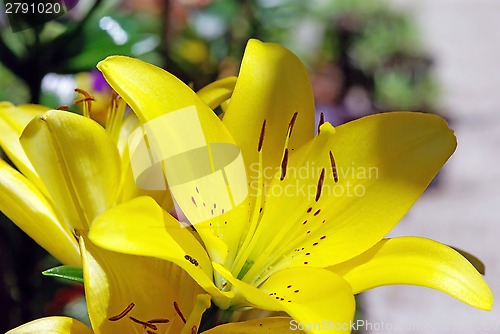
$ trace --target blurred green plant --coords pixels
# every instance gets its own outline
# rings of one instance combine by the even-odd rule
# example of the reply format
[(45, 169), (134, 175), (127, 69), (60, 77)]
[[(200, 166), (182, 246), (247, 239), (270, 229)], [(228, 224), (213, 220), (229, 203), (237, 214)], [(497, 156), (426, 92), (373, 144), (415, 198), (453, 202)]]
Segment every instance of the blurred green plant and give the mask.
[(437, 94), (437, 86), (431, 74), (432, 62), (420, 46), (417, 30), (409, 15), (397, 11), (383, 1), (345, 0), (254, 0), (238, 3), (228, 0), (219, 0), (192, 9), (185, 25), (171, 40), (172, 46), (169, 50), (169, 54), (185, 72), (184, 80), (199, 88), (219, 75), (235, 74), (246, 42), (251, 37), (284, 45), (300, 56), (313, 72), (333, 63), (340, 71), (340, 87), (338, 104), (344, 103), (352, 87), (365, 90), (372, 103), (370, 112), (398, 109), (436, 111), (434, 106)]
[[(132, 14), (126, 14), (114, 11), (116, 5), (112, 1), (100, 0), (95, 0), (88, 10), (74, 9), (69, 13), (56, 19), (28, 29), (15, 32), (5, 24), (0, 34), (0, 61), (3, 65), (7, 69), (25, 84), (29, 91), (31, 103), (39, 103), (41, 99), (42, 85), (43, 78), (49, 73), (68, 74), (92, 70), (98, 62), (107, 56), (114, 54), (130, 55), (137, 57), (143, 56), (155, 49), (159, 43), (157, 35), (158, 26), (141, 22)], [(157, 22), (152, 19), (145, 22)]]

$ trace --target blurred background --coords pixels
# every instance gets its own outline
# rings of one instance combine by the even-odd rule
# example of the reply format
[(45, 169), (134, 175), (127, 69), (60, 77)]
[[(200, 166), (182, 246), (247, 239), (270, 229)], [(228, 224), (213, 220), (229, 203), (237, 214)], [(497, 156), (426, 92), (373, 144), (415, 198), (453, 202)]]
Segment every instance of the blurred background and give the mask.
[[(376, 112), (394, 110), (423, 111), (443, 115), (457, 133), (459, 148), (432, 186), (391, 235), (423, 235), (466, 250), (483, 260), (486, 266), (486, 279), (496, 295), (500, 292), (498, 205), (500, 201), (499, 183), (500, 175), (500, 70), (497, 63), (500, 58), (500, 3), (496, 0), (267, 0), (232, 1), (226, 0), (74, 0), (65, 2), (69, 13), (58, 17), (33, 18), (6, 16), (3, 8), (0, 14), (0, 101), (7, 100), (17, 104), (32, 102), (54, 107), (68, 104), (73, 111), (74, 87), (84, 88), (97, 98), (93, 111), (97, 120), (106, 107), (109, 89), (95, 68), (97, 62), (112, 54), (130, 55), (164, 67), (197, 90), (217, 78), (237, 74), (247, 39), (252, 38), (283, 44), (299, 56), (309, 69), (315, 95), (317, 114), (323, 112), (327, 121), (335, 125)], [(82, 319), (85, 313), (81, 286), (60, 282), (39, 273), (58, 264), (5, 218), (0, 217), (0, 332), (36, 318), (64, 313)], [(382, 287), (364, 294), (360, 297), (360, 318), (375, 324), (392, 324), (379, 330), (374, 326), (361, 333), (481, 333), (485, 331), (500, 333), (500, 308), (495, 306), (491, 313), (473, 309), (441, 293), (417, 287)]]

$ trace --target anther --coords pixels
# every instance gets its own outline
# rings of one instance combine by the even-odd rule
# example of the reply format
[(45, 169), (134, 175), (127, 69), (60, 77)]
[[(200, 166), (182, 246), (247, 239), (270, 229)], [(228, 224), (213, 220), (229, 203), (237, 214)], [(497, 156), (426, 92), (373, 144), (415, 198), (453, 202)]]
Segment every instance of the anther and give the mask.
[(322, 188), (324, 180), (325, 169), (323, 167), (322, 169), (319, 180), (318, 179), (317, 190), (315, 199), (316, 203), (319, 199), (321, 195)]
[(317, 129), (318, 134), (320, 133), (320, 129), (321, 125), (323, 125), (325, 121), (324, 118), (324, 114), (322, 111), (320, 114), (320, 119), (318, 125), (318, 129)]
[(142, 321), (134, 317), (130, 316), (129, 317), (132, 321), (142, 325), (145, 327), (143, 328), (149, 328), (153, 330), (157, 330), (158, 328), (157, 326), (153, 324), (148, 322)]
[(74, 91), (83, 95), (86, 97), (90, 97), (90, 94), (86, 91), (82, 89), (78, 88), (75, 88)]
[(113, 316), (107, 319), (111, 321), (116, 321), (121, 319), (127, 315), (133, 308), (135, 305), (134, 303), (130, 303), (120, 314)]
[(186, 260), (187, 260), (194, 265), (197, 266), (199, 265), (198, 261), (189, 255), (186, 255), (184, 256)]
[(284, 155), (281, 164), (281, 172), (280, 181), (283, 181), (286, 175), (288, 159), (288, 148), (285, 148)]
[(330, 150), (329, 152), (330, 159), (332, 170), (332, 172), (335, 183), (337, 183), (339, 179), (338, 180), (338, 176), (337, 167), (336, 166), (334, 157), (332, 152)]
[(174, 301), (173, 306), (174, 304), (174, 308), (177, 313), (184, 323), (186, 323), (186, 320), (179, 307), (177, 303), (177, 302)]
[(62, 105), (56, 108), (58, 110), (69, 111), (69, 108), (71, 108), (67, 105)]
[(85, 96), (85, 97), (74, 100), (74, 104), (77, 104), (81, 102), (95, 101), (95, 98), (91, 96)]
[(258, 151), (259, 153), (262, 149), (263, 142), (265, 133), (266, 123), (266, 119), (264, 119), (261, 130), (258, 145)]
[(288, 126), (288, 135), (289, 139), (291, 137), (294, 124), (298, 115), (298, 112), (295, 112), (293, 115), (291, 120)]
[(152, 324), (159, 323), (168, 323), (169, 321), (168, 319), (164, 318), (160, 318), (156, 319), (152, 319), (147, 321), (147, 322)]

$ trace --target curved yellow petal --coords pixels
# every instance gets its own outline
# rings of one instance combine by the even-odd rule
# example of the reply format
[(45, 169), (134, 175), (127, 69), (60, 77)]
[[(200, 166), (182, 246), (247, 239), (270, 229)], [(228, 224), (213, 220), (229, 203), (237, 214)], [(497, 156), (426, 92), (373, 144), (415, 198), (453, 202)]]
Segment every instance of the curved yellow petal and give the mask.
[[(196, 325), (207, 304), (207, 297), (202, 298), (204, 307), (199, 307), (198, 295), (203, 291), (184, 270), (172, 263), (161, 260), (112, 252), (97, 247), (81, 236), (80, 242), (83, 259), (85, 290), (90, 319), (96, 334), (121, 333), (145, 333), (143, 326), (129, 317), (143, 321), (158, 319), (156, 322), (150, 321), (163, 333), (179, 334), (185, 326), (185, 320), (190, 319), (192, 311), (196, 309), (197, 313), (190, 322)], [(118, 317), (126, 308), (131, 309), (123, 318)], [(175, 309), (181, 310), (184, 321)], [(148, 329), (154, 330), (153, 326)]]
[(255, 319), (242, 322), (231, 323), (220, 325), (212, 329), (203, 332), (203, 334), (264, 334), (271, 333), (275, 334), (298, 333), (303, 333), (295, 324), (293, 319), (288, 317), (269, 317), (267, 318)]
[(246, 300), (249, 304), (261, 309), (285, 312), (295, 319), (296, 323), (303, 326), (310, 325), (304, 329), (306, 333), (327, 333), (331, 332), (350, 333), (350, 324), (353, 318), (355, 309), (355, 302), (351, 287), (344, 279), (330, 271), (319, 268), (307, 268), (299, 267), (281, 270), (273, 274), (258, 288), (250, 285), (233, 277), (230, 272), (217, 263), (213, 263), (214, 269), (223, 275), (232, 285), (236, 292), (237, 296), (244, 298), (240, 303)]
[[(109, 83), (132, 108), (139, 118), (143, 127), (137, 134), (135, 147), (128, 146), (133, 158), (142, 154), (142, 158), (133, 159), (132, 164), (135, 179), (139, 182), (141, 177), (146, 177), (148, 187), (164, 183), (163, 169), (171, 194), (190, 222), (194, 225), (231, 210), (245, 200), (247, 193), (247, 186), (242, 155), (228, 131), (210, 108), (187, 86), (174, 76), (160, 68), (133, 58), (114, 56), (106, 59), (97, 65)], [(245, 227), (242, 220), (229, 239), (239, 242), (238, 238)], [(145, 182), (139, 184), (147, 190)], [(155, 171), (161, 174), (153, 176)], [(233, 250), (236, 245), (229, 245)]]
[(32, 182), (46, 195), (46, 191), (34, 168), (25, 153), (19, 141), (19, 139), (26, 125), (35, 117), (49, 110), (49, 108), (38, 105), (21, 105), (17, 107), (7, 102), (0, 102), (0, 146), (10, 159), (23, 174)]
[(51, 205), (43, 195), (31, 182), (1, 159), (0, 160), (0, 210), (20, 228), (26, 233), (42, 247), (64, 264), (77, 266), (81, 266), (80, 254), (76, 240), (66, 224), (60, 222)]
[(43, 181), (53, 200), (61, 209), (69, 225), (81, 229), (87, 229), (94, 218), (109, 207), (115, 202), (120, 181), (120, 164), (118, 152), (116, 146), (103, 128), (97, 123), (85, 117), (65, 111), (52, 110), (43, 115), (32, 120), (25, 129), (21, 137), (21, 143), (27, 155)]
[(66, 317), (56, 317), (54, 316), (35, 320), (20, 326), (7, 332), (6, 334), (31, 334), (35, 333), (46, 334), (91, 334), (94, 332), (85, 325), (77, 320)]
[(429, 239), (418, 237), (398, 237), (400, 238), (384, 239), (364, 253), (348, 261), (328, 268), (341, 276), (350, 283), (355, 293), (360, 292), (383, 285), (406, 284), (424, 286), (442, 291), (472, 306), (486, 310), (491, 310), (493, 302), (493, 294), (485, 281), (472, 265), (461, 255), (450, 247)]
[(296, 111), (298, 114), (293, 129), (293, 134), (289, 143), (289, 149), (293, 150), (312, 138), (314, 134), (314, 102), (310, 79), (304, 66), (296, 56), (285, 48), (277, 44), (263, 43), (257, 40), (250, 40), (246, 47), (240, 71), (233, 94), (223, 118), (223, 123), (227, 127), (242, 150), (250, 179), (256, 177), (256, 173), (258, 161), (258, 144), (263, 123), (266, 119), (266, 125), (263, 146), (263, 165), (272, 167), (279, 166), (282, 157), (288, 126)]
[(455, 150), (456, 142), (454, 135), (443, 119), (435, 115), (407, 112), (395, 112), (369, 116), (335, 128), (325, 122), (318, 137), (289, 156), (285, 177), (281, 169), (276, 172), (275, 177), (268, 189), (262, 218), (250, 246), (252, 252), (246, 262), (253, 265), (245, 281), (255, 280), (262, 269), (272, 265), (275, 270), (283, 267), (304, 266), (327, 267), (347, 260), (365, 251), (377, 243), (397, 224), (423, 192), (437, 172)]
[(125, 202), (136, 197), (143, 196), (149, 196), (155, 199), (155, 200), (162, 208), (168, 212), (172, 211), (174, 207), (172, 197), (168, 189), (160, 190), (148, 190), (138, 187), (133, 172), (129, 156), (129, 150), (128, 145), (125, 145), (121, 161), (122, 179), (122, 187), (120, 193), (119, 203)]
[(187, 85), (171, 74), (160, 68), (137, 59), (121, 56), (111, 56), (100, 62), (97, 66), (113, 89), (127, 102), (138, 116), (142, 124), (146, 123), (166, 114), (184, 109), (187, 107), (194, 106), (203, 129), (206, 141), (210, 143), (227, 142), (233, 142), (230, 134), (222, 125), (219, 119), (213, 112)]
[(203, 102), (207, 105), (212, 109), (216, 108), (223, 102), (229, 99), (232, 94), (237, 81), (237, 77), (232, 76), (221, 79), (209, 84), (198, 91), (197, 90), (197, 94)]
[(153, 257), (173, 262), (185, 270), (213, 297), (214, 301), (221, 307), (227, 304), (228, 298), (217, 289), (212, 280), (213, 273), (211, 263), (205, 250), (191, 233), (176, 220), (157, 205), (151, 197), (139, 197), (119, 205), (107, 211), (95, 220), (90, 231), (89, 237), (95, 244), (103, 248), (123, 253)]
[(121, 125), (117, 142), (117, 145), (121, 156), (123, 157), (125, 148), (127, 145), (130, 134), (141, 125), (136, 115), (131, 111), (127, 116), (125, 116)]

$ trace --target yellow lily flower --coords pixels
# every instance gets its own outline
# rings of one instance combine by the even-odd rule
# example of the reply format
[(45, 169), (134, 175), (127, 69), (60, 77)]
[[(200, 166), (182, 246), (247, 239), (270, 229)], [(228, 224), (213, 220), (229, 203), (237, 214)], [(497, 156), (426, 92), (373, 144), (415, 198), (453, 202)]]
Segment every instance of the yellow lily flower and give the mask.
[[(156, 334), (155, 327), (162, 333), (192, 333), (194, 327), (198, 328), (201, 316), (210, 303), (210, 297), (178, 266), (166, 261), (111, 252), (94, 246), (86, 237), (93, 219), (112, 206), (119, 200), (122, 179), (120, 158), (117, 145), (100, 125), (86, 117), (63, 111), (52, 110), (39, 106), (15, 106), (2, 102), (0, 112), (0, 125), (3, 129), (0, 145), (27, 177), (0, 160), (0, 209), (15, 223), (65, 265), (83, 266), (83, 276), (90, 319), (95, 333), (144, 332), (144, 325)], [(59, 317), (35, 320), (8, 333), (44, 332), (85, 333), (92, 331), (73, 319)], [(114, 316), (133, 303), (134, 308), (126, 318), (113, 320)], [(130, 317), (142, 322), (152, 321), (145, 325), (137, 322)], [(195, 240), (187, 230), (182, 232)]]
[[(204, 179), (187, 178), (185, 184), (170, 183), (173, 196), (200, 236), (206, 249), (177, 234), (182, 228), (172, 228), (177, 221), (148, 198), (135, 198), (108, 211), (94, 221), (89, 237), (99, 246), (119, 252), (153, 257), (171, 261), (183, 268), (211, 295), (214, 302), (230, 316), (231, 312), (251, 307), (285, 312), (305, 327), (307, 333), (320, 333), (313, 325), (327, 321), (332, 325), (329, 331), (349, 332), (355, 306), (353, 294), (378, 286), (389, 284), (417, 284), (440, 290), (478, 308), (490, 309), (493, 301), (491, 290), (473, 266), (457, 252), (445, 245), (422, 238), (412, 237), (382, 240), (408, 211), (455, 149), (457, 140), (442, 118), (427, 114), (399, 112), (374, 115), (334, 128), (328, 123), (320, 125), (318, 135), (314, 136), (313, 98), (307, 73), (300, 61), (287, 50), (277, 45), (251, 40), (247, 46), (238, 79), (230, 78), (213, 84), (196, 94), (179, 80), (164, 70), (135, 59), (117, 56), (108, 58), (97, 65), (109, 83), (132, 108), (144, 126), (159, 130), (150, 124), (163, 116), (184, 120), (162, 130), (188, 151), (195, 146), (189, 126), (200, 127), (207, 147), (214, 148), (213, 161), (218, 159), (214, 144), (234, 145), (240, 149), (244, 160), (243, 174), (249, 179), (244, 191), (248, 196), (241, 202), (224, 202), (220, 188), (206, 189)], [(230, 97), (222, 121), (210, 110)], [(177, 181), (169, 161), (165, 159), (163, 168), (168, 182)], [(227, 180), (233, 175), (224, 168), (211, 166), (213, 174), (223, 169)], [(240, 183), (226, 185), (231, 196)], [(191, 164), (204, 164), (200, 154)], [(184, 186), (183, 191), (175, 192), (171, 186)], [(187, 170), (198, 171), (198, 167), (185, 164)], [(235, 157), (232, 167), (240, 168)], [(214, 200), (214, 193), (222, 199)]]
[(210, 297), (205, 294), (197, 294), (199, 287), (182, 269), (165, 261), (126, 255), (99, 249), (79, 237), (83, 261), (86, 301), (93, 330), (77, 320), (66, 317), (49, 317), (35, 320), (11, 330), (6, 334), (39, 333), (65, 333), (70, 334), (105, 333), (156, 333), (189, 334), (197, 332), (202, 314), (210, 305)]

